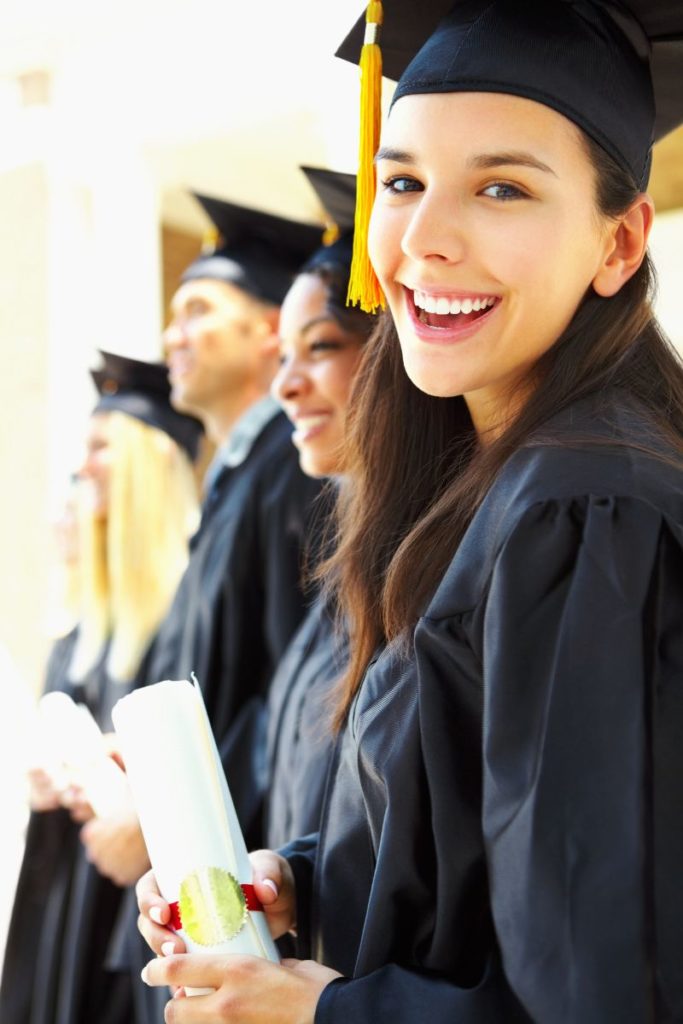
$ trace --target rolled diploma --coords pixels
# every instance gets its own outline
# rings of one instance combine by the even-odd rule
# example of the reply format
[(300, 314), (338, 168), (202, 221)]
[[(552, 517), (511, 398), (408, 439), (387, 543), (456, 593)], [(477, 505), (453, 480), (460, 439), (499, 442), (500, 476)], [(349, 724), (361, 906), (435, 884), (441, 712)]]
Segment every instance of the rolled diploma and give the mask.
[[(112, 716), (148, 853), (161, 894), (170, 904), (179, 900), (181, 884), (189, 876), (215, 867), (228, 871), (241, 884), (252, 883), (252, 868), (199, 687), (185, 680), (165, 681), (135, 690), (116, 703)], [(184, 930), (179, 931), (189, 952), (254, 954), (279, 963), (279, 957), (263, 912), (248, 912), (244, 926), (232, 939), (209, 945), (196, 943)], [(155, 739), (160, 735), (164, 738), (162, 747)]]
[(101, 730), (85, 704), (77, 704), (65, 693), (54, 690), (39, 699), (37, 727), (41, 745), (47, 754), (45, 767), (53, 776), (58, 789), (74, 781), (83, 788), (96, 816), (103, 817), (114, 815), (127, 806), (127, 784), (125, 775), (107, 752)]

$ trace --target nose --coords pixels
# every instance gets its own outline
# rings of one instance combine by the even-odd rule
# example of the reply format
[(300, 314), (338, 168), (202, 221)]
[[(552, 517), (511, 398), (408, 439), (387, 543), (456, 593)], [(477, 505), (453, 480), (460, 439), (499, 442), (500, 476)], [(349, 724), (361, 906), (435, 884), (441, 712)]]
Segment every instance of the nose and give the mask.
[(172, 320), (168, 325), (163, 333), (162, 338), (163, 347), (166, 352), (180, 347), (186, 340), (186, 332), (181, 322), (177, 320)]
[(272, 382), (271, 393), (276, 400), (283, 403), (294, 400), (306, 391), (309, 384), (308, 378), (300, 364), (296, 359), (290, 359), (282, 363)]
[(94, 465), (93, 452), (88, 448), (84, 454), (82, 461), (76, 472), (79, 480), (83, 480), (91, 478), (93, 475), (93, 467)]
[(452, 196), (437, 195), (436, 191), (427, 189), (422, 195), (419, 202), (414, 205), (410, 219), (403, 234), (401, 245), (403, 251), (409, 258), (419, 261), (434, 261), (444, 263), (459, 263), (464, 259), (465, 251), (464, 224), (456, 202)]

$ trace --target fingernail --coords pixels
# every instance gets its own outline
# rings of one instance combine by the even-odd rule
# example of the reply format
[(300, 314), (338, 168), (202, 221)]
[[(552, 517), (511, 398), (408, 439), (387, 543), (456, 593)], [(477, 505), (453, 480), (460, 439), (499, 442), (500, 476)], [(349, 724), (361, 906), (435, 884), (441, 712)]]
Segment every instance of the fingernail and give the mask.
[(141, 972), (141, 979), (145, 984), (149, 984), (147, 978), (147, 970), (148, 964), (144, 966)]
[(163, 924), (161, 910), (158, 906), (152, 906), (149, 911), (149, 915), (152, 920), (157, 923), (161, 925)]
[(167, 941), (162, 944), (161, 949), (163, 956), (168, 956), (172, 955), (175, 951), (175, 946), (173, 941)]
[(274, 881), (268, 878), (263, 879), (263, 884), (269, 887), (277, 898), (279, 896), (279, 892), (278, 887)]

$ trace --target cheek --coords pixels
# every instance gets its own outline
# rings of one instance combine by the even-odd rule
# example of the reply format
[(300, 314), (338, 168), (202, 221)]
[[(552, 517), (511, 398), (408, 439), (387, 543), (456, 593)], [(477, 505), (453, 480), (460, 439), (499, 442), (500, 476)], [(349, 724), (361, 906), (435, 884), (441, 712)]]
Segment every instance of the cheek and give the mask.
[(97, 475), (100, 480), (106, 482), (110, 476), (111, 470), (111, 457), (108, 455), (104, 455), (98, 460), (97, 471)]
[(207, 319), (200, 321), (188, 327), (187, 334), (192, 344), (195, 354), (200, 356), (205, 355), (209, 355), (216, 349), (220, 335), (218, 325), (214, 322)]
[(390, 209), (380, 204), (376, 204), (373, 209), (369, 228), (368, 243), (368, 249), (370, 260), (377, 274), (381, 281), (389, 275), (399, 262), (402, 253), (401, 244), (404, 228), (403, 222), (404, 218), (399, 215), (399, 211)]
[(331, 367), (327, 375), (326, 386), (327, 393), (337, 409), (345, 413), (349, 400), (354, 379), (360, 363), (361, 351), (348, 353)]

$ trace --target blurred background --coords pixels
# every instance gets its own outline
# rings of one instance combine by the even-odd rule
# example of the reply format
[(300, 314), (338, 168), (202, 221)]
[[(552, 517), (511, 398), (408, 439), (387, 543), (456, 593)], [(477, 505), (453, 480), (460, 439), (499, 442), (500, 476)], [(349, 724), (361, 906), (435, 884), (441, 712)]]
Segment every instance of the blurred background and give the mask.
[[(207, 221), (187, 190), (194, 189), (304, 220), (320, 219), (312, 191), (296, 167), (302, 162), (355, 171), (358, 70), (333, 57), (334, 50), (363, 7), (362, 0), (250, 4), (209, 0), (122, 0), (116, 5), (78, 0), (5, 0), (0, 19), (0, 118), (3, 127), (0, 151), (0, 338), (6, 371), (0, 378), (0, 406), (5, 421), (0, 440), (0, 476), (5, 496), (0, 517), (0, 638), (29, 686), (39, 689), (46, 647), (42, 622), (52, 541), (48, 521), (61, 512), (69, 474), (78, 464), (85, 419), (95, 397), (86, 368), (95, 364), (97, 347), (145, 358), (158, 358), (166, 308), (182, 269), (198, 252)], [(652, 186), (659, 212), (652, 246), (660, 278), (660, 315), (671, 336), (683, 346), (683, 135), (676, 133), (659, 145)]]
[[(53, 543), (49, 522), (62, 512), (69, 475), (80, 462), (84, 423), (95, 398), (88, 373), (98, 347), (150, 359), (158, 358), (166, 308), (181, 271), (199, 250), (206, 222), (187, 190), (192, 189), (303, 220), (321, 220), (313, 195), (297, 167), (303, 163), (355, 171), (358, 70), (333, 58), (335, 48), (363, 8), (362, 0), (241, 3), (210, 0), (121, 0), (116, 4), (80, 0), (4, 0), (0, 17), (0, 209), (0, 344), (6, 370), (0, 377), (0, 478), (4, 486), (0, 517), (0, 663), (6, 699), (25, 711), (25, 696), (39, 691), (48, 647), (45, 618)], [(652, 249), (660, 280), (659, 315), (670, 336), (683, 350), (683, 131), (658, 145), (651, 188), (658, 207)], [(3, 751), (3, 785), (15, 757), (12, 740)], [(21, 731), (9, 728), (16, 746)]]

